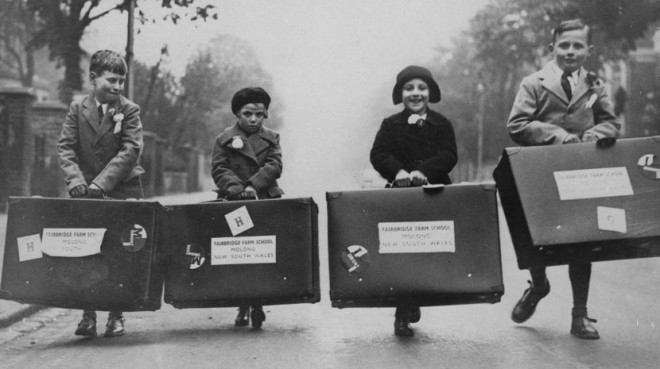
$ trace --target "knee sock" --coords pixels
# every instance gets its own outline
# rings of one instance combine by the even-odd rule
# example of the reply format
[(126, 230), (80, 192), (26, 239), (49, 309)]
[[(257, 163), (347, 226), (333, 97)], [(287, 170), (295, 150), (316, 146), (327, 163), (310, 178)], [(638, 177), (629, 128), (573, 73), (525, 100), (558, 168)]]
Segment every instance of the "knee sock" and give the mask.
[(573, 315), (586, 315), (587, 311), (587, 304), (591, 272), (591, 263), (587, 262), (588, 263), (569, 264), (569, 276), (572, 288), (573, 296)]
[(533, 267), (529, 269), (530, 271), (531, 276), (532, 280), (532, 284), (534, 288), (544, 288), (546, 285), (546, 281), (547, 279), (546, 274), (545, 267)]

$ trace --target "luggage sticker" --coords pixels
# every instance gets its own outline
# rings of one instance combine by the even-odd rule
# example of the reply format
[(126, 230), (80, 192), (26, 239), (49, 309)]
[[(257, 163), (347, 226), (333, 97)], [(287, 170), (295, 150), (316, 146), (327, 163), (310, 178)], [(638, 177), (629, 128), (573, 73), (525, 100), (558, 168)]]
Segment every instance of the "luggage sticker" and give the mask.
[(126, 228), (122, 231), (121, 236), (122, 245), (126, 251), (131, 252), (136, 252), (140, 250), (145, 246), (147, 239), (147, 233), (144, 227), (138, 224), (134, 224), (131, 226)]
[(39, 234), (34, 234), (36, 235), (31, 235), (17, 238), (18, 249), (19, 257), (19, 262), (43, 258), (42, 252), (41, 239)]
[(627, 233), (626, 217), (625, 210), (623, 209), (607, 207), (602, 206), (598, 206), (597, 210), (598, 228), (602, 230), (611, 231), (622, 233)]
[(266, 236), (228, 237), (211, 238), (211, 265), (251, 264), (272, 264), (276, 263), (276, 235), (270, 235)]
[(241, 233), (254, 227), (252, 220), (245, 206), (243, 206), (225, 215), (226, 220), (229, 226), (233, 236), (235, 236)]
[(658, 159), (657, 155), (651, 154), (645, 154), (638, 160), (637, 164), (641, 171), (642, 175), (648, 178), (656, 180), (660, 180), (660, 161), (656, 159)]
[(84, 257), (101, 253), (101, 246), (106, 230), (105, 228), (43, 228), (42, 246), (42, 253), (53, 257)]
[(553, 173), (559, 193), (560, 200), (569, 200), (599, 198), (634, 195), (631, 183), (626, 167), (612, 167), (610, 168), (600, 168), (579, 170), (561, 171), (557, 171)]
[(378, 223), (379, 233), (379, 253), (383, 254), (388, 253), (418, 253), (455, 252), (455, 242), (454, 221), (421, 221), (419, 222), (386, 222)]
[(367, 250), (363, 247), (359, 245), (351, 245), (346, 248), (346, 250), (341, 253), (341, 262), (343, 267), (347, 269), (349, 273), (353, 273), (360, 274), (364, 272), (369, 269), (370, 263), (370, 258)]
[(199, 268), (204, 264), (206, 259), (204, 250), (201, 246), (194, 244), (187, 244), (186, 247), (186, 251), (185, 253), (188, 263), (187, 263), (190, 270), (194, 270)]

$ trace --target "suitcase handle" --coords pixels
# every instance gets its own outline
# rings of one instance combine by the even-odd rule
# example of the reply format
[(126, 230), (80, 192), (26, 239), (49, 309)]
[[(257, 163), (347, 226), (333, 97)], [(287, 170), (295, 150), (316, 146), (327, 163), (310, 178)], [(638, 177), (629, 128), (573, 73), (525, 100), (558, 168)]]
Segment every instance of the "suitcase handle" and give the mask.
[(604, 149), (612, 147), (616, 142), (616, 138), (614, 137), (603, 137), (605, 138), (601, 138), (596, 141), (596, 146), (601, 149)]
[(435, 193), (440, 192), (444, 190), (445, 186), (444, 184), (428, 184), (422, 186), (423, 191), (427, 193)]

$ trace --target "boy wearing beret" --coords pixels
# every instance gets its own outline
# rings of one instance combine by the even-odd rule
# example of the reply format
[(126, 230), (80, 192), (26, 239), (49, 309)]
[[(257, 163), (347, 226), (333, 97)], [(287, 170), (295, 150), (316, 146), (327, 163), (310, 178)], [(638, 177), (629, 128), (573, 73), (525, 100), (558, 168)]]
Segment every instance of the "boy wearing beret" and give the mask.
[[(258, 87), (240, 89), (233, 97), (231, 103), (232, 111), (238, 121), (216, 137), (212, 157), (212, 176), (217, 187), (218, 198), (231, 200), (266, 199), (281, 197), (283, 193), (276, 181), (282, 174), (282, 155), (279, 141), (279, 134), (264, 127), (263, 122), (268, 116), (268, 110), (271, 99), (266, 91)], [(247, 326), (251, 318), (253, 328), (260, 328), (266, 317), (261, 305), (251, 305), (252, 312), (249, 305), (239, 306), (239, 311), (235, 321), (235, 326)]]

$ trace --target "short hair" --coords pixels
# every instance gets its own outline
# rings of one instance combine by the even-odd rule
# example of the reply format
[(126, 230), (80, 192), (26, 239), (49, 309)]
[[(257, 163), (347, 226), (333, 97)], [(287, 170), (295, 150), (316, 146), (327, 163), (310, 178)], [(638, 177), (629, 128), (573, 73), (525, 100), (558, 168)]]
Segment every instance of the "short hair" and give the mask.
[(93, 54), (90, 63), (89, 71), (99, 75), (106, 71), (122, 75), (127, 75), (127, 66), (125, 61), (119, 53), (109, 50), (99, 50)]
[(578, 30), (587, 29), (587, 41), (588, 45), (592, 45), (592, 29), (581, 19), (577, 18), (575, 19), (567, 20), (560, 23), (553, 31), (552, 40), (552, 44), (554, 44), (559, 36), (565, 32), (574, 30)]

